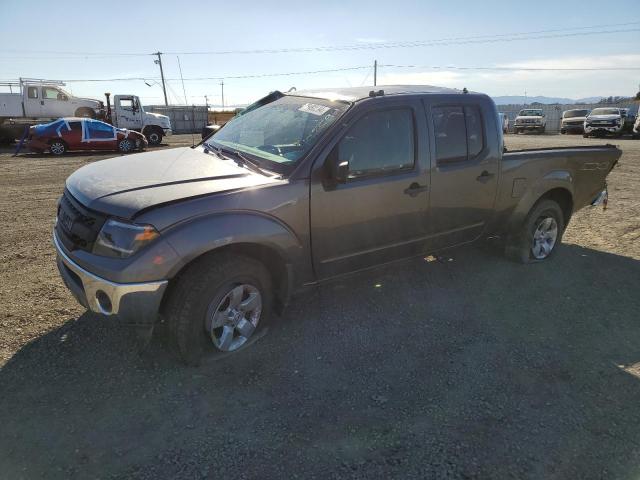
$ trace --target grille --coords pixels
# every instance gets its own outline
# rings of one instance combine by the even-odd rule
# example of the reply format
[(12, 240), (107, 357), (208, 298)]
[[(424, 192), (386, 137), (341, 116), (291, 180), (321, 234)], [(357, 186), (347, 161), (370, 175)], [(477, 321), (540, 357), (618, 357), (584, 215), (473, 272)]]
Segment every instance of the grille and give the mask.
[(98, 234), (103, 225), (106, 220), (106, 216), (88, 209), (79, 202), (65, 189), (64, 193), (60, 201), (58, 209), (58, 219), (56, 227), (56, 232), (58, 237), (67, 249), (71, 251), (79, 249), (87, 251), (91, 251)]

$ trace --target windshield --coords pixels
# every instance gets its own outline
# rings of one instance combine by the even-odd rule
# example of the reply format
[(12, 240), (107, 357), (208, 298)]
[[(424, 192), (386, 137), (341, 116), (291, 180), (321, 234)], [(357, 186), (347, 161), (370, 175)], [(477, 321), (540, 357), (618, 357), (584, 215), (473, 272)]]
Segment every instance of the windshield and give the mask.
[(321, 134), (345, 112), (349, 104), (321, 99), (290, 96), (284, 96), (272, 102), (243, 114), (234, 118), (208, 140), (205, 145), (249, 154), (260, 161), (264, 160), (267, 168), (294, 164), (307, 153)]
[(524, 110), (521, 110), (519, 114), (521, 116), (542, 116), (543, 113), (542, 110), (535, 110), (528, 109)]
[(589, 110), (568, 110), (570, 111), (565, 111), (563, 114), (563, 118), (585, 117), (589, 114)]
[(613, 108), (595, 108), (591, 113), (591, 115), (619, 115), (620, 113), (621, 112), (617, 109)]

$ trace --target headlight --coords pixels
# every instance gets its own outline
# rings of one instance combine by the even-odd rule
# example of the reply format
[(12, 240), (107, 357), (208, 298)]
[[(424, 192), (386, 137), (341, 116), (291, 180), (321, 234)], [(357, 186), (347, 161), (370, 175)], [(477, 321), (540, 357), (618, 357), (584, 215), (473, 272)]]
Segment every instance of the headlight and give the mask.
[(119, 258), (126, 258), (133, 254), (143, 247), (157, 238), (159, 234), (153, 226), (139, 224), (127, 223), (112, 219), (105, 223), (100, 232), (94, 245), (93, 253), (98, 255)]

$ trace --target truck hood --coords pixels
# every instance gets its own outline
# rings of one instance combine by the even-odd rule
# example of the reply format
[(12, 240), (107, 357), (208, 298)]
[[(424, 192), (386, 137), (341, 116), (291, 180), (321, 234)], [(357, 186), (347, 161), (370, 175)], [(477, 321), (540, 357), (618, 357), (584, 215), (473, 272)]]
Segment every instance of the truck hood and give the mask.
[(215, 194), (281, 182), (282, 180), (260, 174), (238, 165), (232, 160), (225, 160), (206, 152), (200, 147), (194, 149), (186, 147), (123, 156), (96, 162), (78, 169), (66, 180), (66, 188), (74, 197), (88, 208), (122, 218), (130, 219), (142, 210), (162, 204), (192, 197)]
[(145, 116), (145, 123), (149, 123), (154, 122), (164, 128), (170, 128), (170, 118), (166, 115), (156, 113), (152, 112), (144, 112)]
[(97, 106), (100, 106), (101, 102), (97, 100), (89, 98), (79, 97), (74, 97), (73, 100), (75, 102), (81, 102), (85, 103), (94, 104)]
[(516, 120), (529, 119), (541, 119), (544, 117), (538, 116), (518, 116), (517, 115)]
[(595, 115), (589, 116), (585, 119), (588, 121), (599, 120), (612, 120), (621, 119), (620, 115), (612, 114), (608, 115)]

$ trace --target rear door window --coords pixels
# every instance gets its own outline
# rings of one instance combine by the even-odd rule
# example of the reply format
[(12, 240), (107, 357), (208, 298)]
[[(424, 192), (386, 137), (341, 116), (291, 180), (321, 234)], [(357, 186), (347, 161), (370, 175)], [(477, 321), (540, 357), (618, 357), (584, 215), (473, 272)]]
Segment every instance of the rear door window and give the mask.
[(445, 163), (459, 161), (463, 161), (467, 159), (467, 145), (465, 121), (464, 110), (462, 106), (445, 106), (443, 107), (434, 107), (432, 110), (435, 137), (436, 153), (436, 158), (438, 163)]
[(481, 112), (479, 106), (444, 106), (431, 108), (434, 128), (437, 164), (443, 164), (471, 160), (478, 156), (485, 147), (484, 134)]

